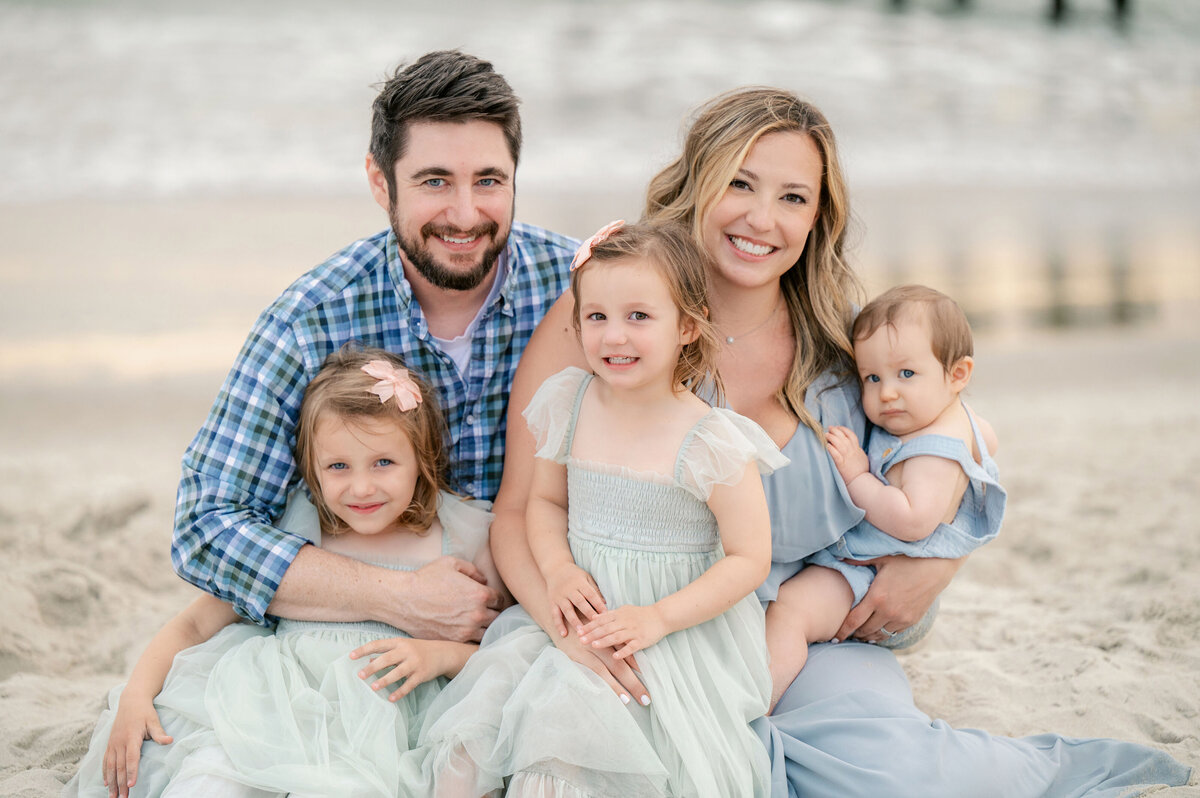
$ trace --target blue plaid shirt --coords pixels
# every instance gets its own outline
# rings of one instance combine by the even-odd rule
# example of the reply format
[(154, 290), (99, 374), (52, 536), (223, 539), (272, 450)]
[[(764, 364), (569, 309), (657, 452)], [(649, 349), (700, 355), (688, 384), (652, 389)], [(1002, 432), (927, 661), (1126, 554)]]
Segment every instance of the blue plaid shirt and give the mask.
[(476, 497), (493, 500), (499, 486), (504, 454), (507, 401), (516, 364), (537, 324), (568, 284), (568, 266), (577, 246), (573, 239), (514, 222), (506, 252), (508, 273), (493, 303), (482, 310), (465, 376), (436, 344), (404, 274), (395, 235), (389, 230), (352, 244), (294, 282), (257, 320), (221, 389), (207, 419), (183, 457), (171, 559), (181, 577), (233, 605), (240, 615), (258, 624), (271, 624), (266, 611), (287, 568), (306, 541), (272, 526), (271, 521), (282, 513), (290, 487), (299, 479), (293, 456), (300, 404), (304, 390), (328, 355), (350, 341), (393, 351), (437, 389), (450, 433), (451, 484)]

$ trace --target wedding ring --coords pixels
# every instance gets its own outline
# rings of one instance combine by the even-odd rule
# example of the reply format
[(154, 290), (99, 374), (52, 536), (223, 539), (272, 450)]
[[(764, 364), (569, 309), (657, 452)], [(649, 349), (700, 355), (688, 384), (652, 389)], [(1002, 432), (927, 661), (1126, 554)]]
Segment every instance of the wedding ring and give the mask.
[(881, 627), (879, 631), (885, 635), (889, 638), (893, 637), (897, 633), (889, 632), (885, 627)]

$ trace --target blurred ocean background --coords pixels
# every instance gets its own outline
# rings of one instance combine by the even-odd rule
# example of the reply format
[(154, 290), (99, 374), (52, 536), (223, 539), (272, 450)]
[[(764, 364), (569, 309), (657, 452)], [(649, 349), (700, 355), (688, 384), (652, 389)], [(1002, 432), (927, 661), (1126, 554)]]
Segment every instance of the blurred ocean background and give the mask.
[(887, 0), (677, 1), (512, 0), (502, 3), (299, 0), (291, 3), (41, 0), (0, 3), (0, 381), (17, 375), (126, 377), (225, 370), (255, 315), (293, 278), (354, 238), (382, 229), (386, 219), (367, 194), (363, 171), (373, 87), (390, 69), (431, 49), (458, 47), (493, 61), (522, 97), (526, 141), (518, 174), (517, 218), (582, 237), (613, 217), (637, 218), (646, 180), (677, 152), (689, 111), (717, 92), (749, 83), (785, 86), (818, 103), (836, 127), (858, 219), (853, 256), (872, 293), (901, 280), (928, 282), (958, 297), (983, 335), (1024, 341), (1060, 328), (1200, 328), (1200, 0), (1129, 0), (1130, 17), (1117, 25), (1111, 0), (1067, 0), (1072, 14), (1061, 24), (1050, 23), (1045, 0), (908, 0), (899, 11)]

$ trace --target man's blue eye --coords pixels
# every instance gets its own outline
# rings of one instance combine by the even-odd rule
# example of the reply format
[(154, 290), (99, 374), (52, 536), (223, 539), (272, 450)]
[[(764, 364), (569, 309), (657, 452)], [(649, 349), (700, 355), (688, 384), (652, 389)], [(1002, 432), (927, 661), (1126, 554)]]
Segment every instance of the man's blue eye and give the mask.
[(479, 185), (486, 187), (491, 187), (497, 185), (499, 181), (495, 178), (484, 178), (478, 181)]
[(426, 185), (430, 186), (435, 188), (442, 187), (446, 182), (444, 178), (431, 178), (426, 181)]
[(910, 378), (915, 376), (915, 372), (911, 369), (901, 369), (901, 376), (904, 378)]

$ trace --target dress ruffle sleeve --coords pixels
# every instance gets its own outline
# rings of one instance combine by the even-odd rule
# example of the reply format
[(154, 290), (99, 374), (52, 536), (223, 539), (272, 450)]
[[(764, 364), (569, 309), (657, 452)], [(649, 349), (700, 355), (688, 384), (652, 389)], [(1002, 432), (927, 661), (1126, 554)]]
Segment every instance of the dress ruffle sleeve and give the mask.
[(681, 451), (677, 474), (681, 486), (705, 502), (717, 484), (735, 484), (741, 477), (748, 463), (754, 462), (761, 474), (769, 474), (790, 462), (761, 427), (754, 422), (728, 409), (714, 408), (691, 432)]
[(439, 495), (438, 516), (446, 536), (446, 553), (467, 561), (474, 561), (481, 550), (487, 546), (490, 525), (495, 515), (490, 511), (491, 503), (485, 501), (464, 499), (449, 493), (444, 492)]
[(576, 367), (569, 367), (545, 380), (539, 388), (522, 414), (536, 442), (537, 448), (535, 456), (562, 464), (566, 464), (568, 435), (572, 422), (572, 409), (584, 380), (590, 375)]

